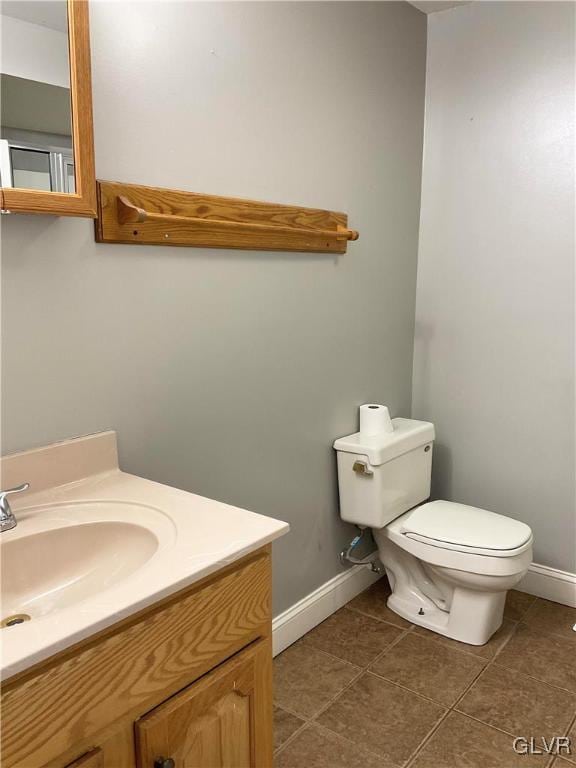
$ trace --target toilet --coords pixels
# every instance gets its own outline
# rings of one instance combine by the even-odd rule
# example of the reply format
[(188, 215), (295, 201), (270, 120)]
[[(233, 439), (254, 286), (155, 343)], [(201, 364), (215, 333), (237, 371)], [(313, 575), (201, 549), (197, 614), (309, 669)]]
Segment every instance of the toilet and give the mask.
[(393, 430), (366, 436), (361, 432), (336, 440), (341, 518), (362, 528), (371, 528), (392, 591), (387, 603), (391, 610), (413, 623), (450, 638), (473, 645), (484, 645), (501, 625), (506, 593), (523, 578), (532, 560), (532, 531), (526, 524), (499, 514), (467, 505), (442, 500), (425, 503), (430, 494), (433, 445), (435, 436), (433, 423), (401, 418), (391, 420)]

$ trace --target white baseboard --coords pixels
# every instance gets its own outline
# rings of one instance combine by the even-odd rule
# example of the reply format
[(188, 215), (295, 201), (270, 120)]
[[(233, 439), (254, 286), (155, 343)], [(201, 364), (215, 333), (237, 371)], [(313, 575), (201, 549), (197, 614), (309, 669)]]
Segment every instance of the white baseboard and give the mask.
[(566, 572), (535, 563), (531, 563), (528, 572), (516, 588), (527, 593), (572, 607), (576, 607), (576, 574)]
[(292, 606), (274, 619), (272, 624), (273, 634), (273, 652), (275, 656), (281, 652), (379, 579), (380, 575), (373, 573), (368, 566), (354, 566), (333, 578)]
[[(380, 578), (366, 566), (355, 566), (330, 580), (285, 611), (273, 620), (273, 651), (276, 656)], [(576, 575), (533, 562), (526, 575), (516, 588), (536, 596), (572, 607), (576, 607)]]

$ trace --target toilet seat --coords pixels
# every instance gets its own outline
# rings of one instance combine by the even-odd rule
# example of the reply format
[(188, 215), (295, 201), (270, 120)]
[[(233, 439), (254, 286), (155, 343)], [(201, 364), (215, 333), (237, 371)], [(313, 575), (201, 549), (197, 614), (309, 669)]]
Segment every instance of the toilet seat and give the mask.
[(495, 557), (509, 557), (518, 555), (532, 546), (532, 530), (524, 523), (486, 510), (466, 505), (445, 501), (434, 501), (415, 508), (400, 518), (402, 525), (401, 531), (406, 537), (427, 545), (458, 552)]
[[(529, 539), (514, 549), (499, 550), (468, 546), (426, 537), (414, 531), (414, 526), (417, 530), (430, 532), (430, 528), (421, 527), (421, 514), (416, 517), (415, 526), (412, 518), (418, 510), (422, 510), (422, 515), (426, 514), (428, 518), (432, 517), (432, 509), (437, 502), (432, 502), (410, 510), (381, 529), (375, 529), (375, 534), (388, 538), (401, 548), (425, 563), (466, 572), (492, 576), (507, 576), (527, 570), (532, 560), (532, 548), (533, 538), (530, 530)], [(475, 539), (486, 544), (487, 539)], [(451, 536), (451, 538), (464, 538), (461, 536)]]

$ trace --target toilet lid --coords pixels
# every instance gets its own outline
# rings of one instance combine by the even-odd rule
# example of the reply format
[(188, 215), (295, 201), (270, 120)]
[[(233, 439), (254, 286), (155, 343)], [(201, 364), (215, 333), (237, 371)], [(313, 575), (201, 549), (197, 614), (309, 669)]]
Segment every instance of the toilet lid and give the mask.
[(433, 545), (465, 552), (477, 552), (481, 550), (495, 556), (504, 556), (511, 550), (516, 550), (532, 540), (532, 530), (524, 523), (489, 511), (461, 504), (444, 501), (434, 501), (416, 508), (408, 515), (402, 526), (402, 532), (408, 537)]

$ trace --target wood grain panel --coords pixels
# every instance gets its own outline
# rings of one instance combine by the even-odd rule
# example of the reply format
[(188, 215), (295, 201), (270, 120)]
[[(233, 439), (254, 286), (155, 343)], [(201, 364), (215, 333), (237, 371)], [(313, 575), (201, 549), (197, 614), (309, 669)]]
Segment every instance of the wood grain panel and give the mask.
[[(119, 721), (92, 737), (90, 741), (100, 753), (100, 768), (135, 768), (136, 764), (134, 730), (133, 718), (129, 717)], [(63, 754), (45, 764), (42, 768), (75, 768), (77, 760), (92, 754), (94, 750), (85, 754), (84, 749), (75, 744)], [(83, 753), (81, 758), (76, 757), (79, 753)]]
[(103, 756), (103, 768), (134, 768), (136, 763), (133, 725), (131, 721), (125, 721), (123, 727), (115, 729), (108, 737), (103, 740), (98, 739)]
[(125, 718), (134, 718), (190, 683), (259, 637), (269, 637), (271, 622), (269, 553), (267, 549), (258, 556), (223, 576), (147, 614), (94, 644), (56, 664), (45, 666), (29, 677), (5, 685), (2, 703), (3, 727), (2, 737), (3, 767), (37, 768), (68, 752), (74, 746), (79, 752), (94, 746), (94, 735)]
[(70, 69), (72, 127), (76, 194), (51, 192), (13, 188), (5, 188), (1, 190), (1, 209), (16, 213), (30, 213), (88, 217), (93, 218), (97, 215), (93, 129), (90, 44), (88, 0), (68, 0), (69, 53)]
[[(98, 219), (95, 223), (95, 235), (98, 242), (111, 243), (147, 244), (239, 249), (339, 253), (345, 253), (347, 245), (347, 217), (344, 213), (294, 206), (283, 205), (113, 182), (97, 181)], [(143, 212), (139, 221), (128, 222), (120, 198), (127, 200)]]
[(78, 758), (66, 766), (66, 768), (104, 768), (103, 754), (101, 748), (96, 748)]

